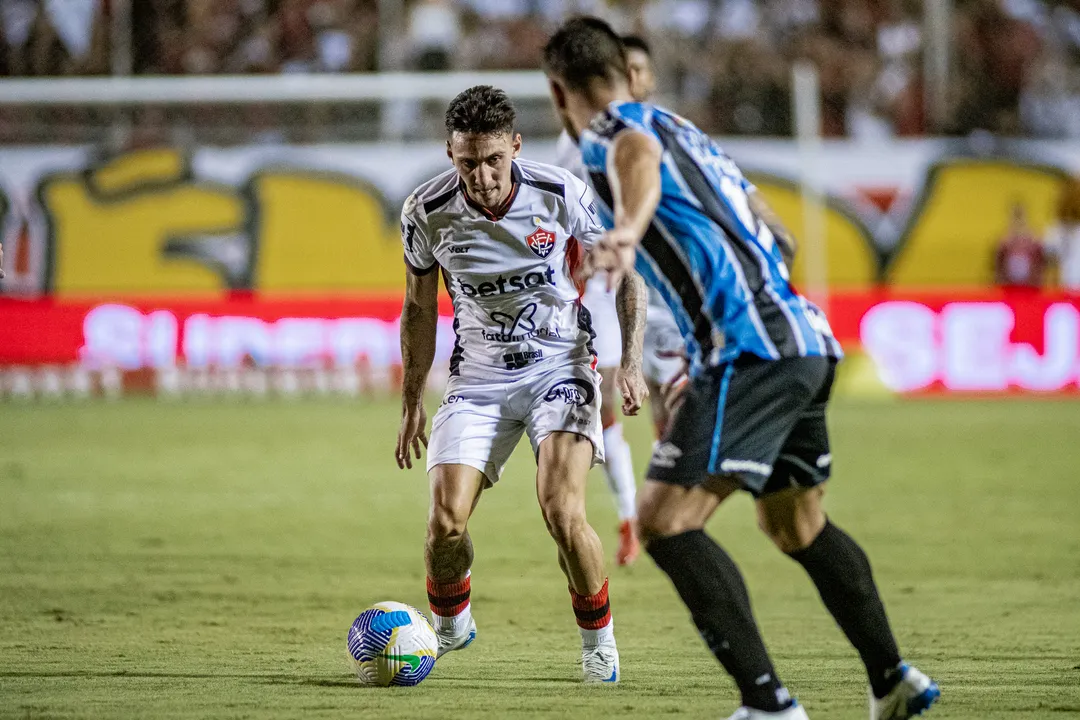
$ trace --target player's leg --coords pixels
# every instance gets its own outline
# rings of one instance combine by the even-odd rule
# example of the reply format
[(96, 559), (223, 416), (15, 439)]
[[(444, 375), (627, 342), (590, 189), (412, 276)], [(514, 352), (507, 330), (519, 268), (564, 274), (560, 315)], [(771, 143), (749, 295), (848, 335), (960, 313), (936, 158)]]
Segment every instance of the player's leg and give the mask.
[(663, 437), (671, 419), (671, 416), (665, 403), (662, 392), (663, 384), (658, 382), (649, 376), (646, 376), (646, 385), (649, 392), (649, 401), (651, 418), (653, 423), (655, 436), (659, 444), (659, 439)]
[(621, 360), (621, 336), (615, 302), (615, 293), (608, 291), (606, 276), (598, 275), (588, 281), (582, 301), (589, 314), (591, 326), (598, 329), (593, 341), (601, 378), (601, 419), (603, 431), (604, 459), (603, 467), (608, 486), (612, 494), (619, 520), (619, 545), (615, 555), (619, 565), (632, 563), (641, 551), (636, 535), (634, 519), (636, 508), (636, 485), (631, 449), (624, 436), (618, 413), (621, 403), (616, 386), (616, 372)]
[(548, 529), (557, 546), (561, 566), (568, 579), (572, 604), (582, 639), (583, 655), (583, 671), (587, 682), (618, 681), (618, 658), (608, 597), (608, 584), (604, 567), (602, 544), (596, 533), (587, 521), (585, 503), (587, 476), (595, 455), (593, 444), (588, 437), (574, 432), (551, 432), (540, 442), (537, 460), (537, 497)]
[(440, 645), (439, 654), (466, 647), (476, 635), (476, 629), (471, 610), (471, 566), (474, 552), (466, 526), (484, 488), (497, 482), (503, 467), (525, 427), (511, 415), (506, 402), (509, 392), (506, 386), (484, 386), (453, 379), (433, 421), (428, 450), (428, 468), (430, 484), (430, 502), (425, 553), (429, 602)]
[(739, 570), (729, 555), (703, 530), (706, 522), (723, 500), (741, 486), (734, 478), (720, 476), (720, 460), (739, 443), (725, 444), (722, 438), (738, 424), (756, 379), (752, 374), (744, 379), (730, 366), (710, 369), (694, 379), (661, 444), (656, 448), (639, 501), (638, 521), (646, 552), (670, 578), (708, 647), (739, 688), (745, 717), (805, 718), (778, 677), (754, 619), (746, 586)]
[(824, 485), (832, 467), (825, 413), (832, 382), (832, 369), (814, 403), (807, 408), (786, 441), (771, 477), (757, 503), (758, 524), (780, 550), (803, 566), (817, 588), (823, 602), (862, 659), (870, 682), (872, 720), (892, 720), (909, 717), (928, 708), (940, 695), (936, 684), (916, 669), (903, 663), (866, 554), (856, 541), (829, 520), (822, 507)]
[(574, 611), (582, 638), (584, 679), (588, 682), (612, 682), (618, 680), (618, 655), (613, 632), (601, 542), (586, 518), (585, 501), (587, 477), (591, 465), (603, 460), (598, 374), (586, 364), (575, 364), (540, 374), (534, 381), (530, 414), (527, 419), (527, 431), (537, 459), (537, 496), (548, 528), (557, 545), (560, 565), (567, 577)]
[(658, 440), (665, 435), (671, 420), (671, 414), (665, 401), (663, 390), (665, 384), (673, 381), (684, 372), (684, 360), (681, 354), (685, 351), (681, 335), (669, 310), (655, 305), (650, 305), (643, 346), (643, 372), (650, 395), (651, 416), (653, 421), (655, 435)]
[(475, 625), (471, 611), (471, 583), (470, 570), (473, 560), (473, 548), (467, 525), (486, 482), (484, 474), (475, 467), (462, 464), (439, 464), (430, 471), (430, 503), (425, 546), (425, 563), (427, 574), (427, 590), (434, 626), (439, 637), (439, 654), (467, 646), (475, 636)]
[(653, 480), (647, 481), (642, 491), (639, 506), (639, 522), (646, 551), (669, 577), (687, 608), (705, 643), (739, 688), (743, 708), (756, 714), (747, 717), (773, 717), (755, 713), (782, 713), (775, 717), (797, 719), (803, 716), (777, 675), (754, 618), (747, 589), (736, 563), (704, 530), (704, 525), (719, 505), (738, 488), (737, 482), (715, 476), (698, 487), (685, 487)]
[(619, 521), (619, 543), (616, 553), (616, 560), (619, 565), (627, 565), (636, 560), (640, 552), (634, 519), (636, 514), (636, 487), (631, 448), (624, 436), (623, 426), (618, 417), (620, 401), (616, 385), (617, 367), (599, 368), (601, 379), (601, 421), (603, 429), (604, 461), (603, 466), (608, 485), (614, 499)]

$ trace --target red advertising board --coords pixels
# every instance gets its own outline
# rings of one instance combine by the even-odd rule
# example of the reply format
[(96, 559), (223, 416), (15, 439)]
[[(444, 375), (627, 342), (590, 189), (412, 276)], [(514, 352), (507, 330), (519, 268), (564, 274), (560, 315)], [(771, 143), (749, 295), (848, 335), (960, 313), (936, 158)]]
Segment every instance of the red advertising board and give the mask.
[[(391, 295), (358, 297), (272, 298), (246, 293), (223, 298), (138, 301), (77, 301), (0, 299), (0, 366), (49, 364), (134, 370), (182, 365), (189, 367), (234, 367), (248, 362), (269, 367), (293, 367), (313, 364), (349, 366), (362, 362), (376, 368), (400, 365), (398, 322), (401, 298)], [(828, 314), (835, 333), (849, 352), (866, 352), (875, 362), (882, 382), (894, 391), (907, 393), (942, 392), (993, 394), (1024, 392), (1080, 393), (1080, 296), (1018, 291), (967, 293), (882, 291), (834, 294), (829, 300)], [(448, 359), (454, 340), (450, 310), (444, 300), (439, 326), (439, 358)]]

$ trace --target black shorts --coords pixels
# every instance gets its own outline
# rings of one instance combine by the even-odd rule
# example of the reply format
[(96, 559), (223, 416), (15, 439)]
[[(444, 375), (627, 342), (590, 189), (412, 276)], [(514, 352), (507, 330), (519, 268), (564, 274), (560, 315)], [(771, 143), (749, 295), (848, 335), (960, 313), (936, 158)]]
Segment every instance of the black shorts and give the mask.
[(827, 480), (831, 470), (831, 456), (825, 415), (835, 375), (835, 360), (823, 357), (803, 357), (769, 361), (745, 355), (731, 363), (704, 370), (692, 383), (664, 438), (654, 451), (647, 475), (649, 479), (686, 486), (697, 486), (711, 476), (730, 476), (755, 497), (794, 487), (812, 487)]

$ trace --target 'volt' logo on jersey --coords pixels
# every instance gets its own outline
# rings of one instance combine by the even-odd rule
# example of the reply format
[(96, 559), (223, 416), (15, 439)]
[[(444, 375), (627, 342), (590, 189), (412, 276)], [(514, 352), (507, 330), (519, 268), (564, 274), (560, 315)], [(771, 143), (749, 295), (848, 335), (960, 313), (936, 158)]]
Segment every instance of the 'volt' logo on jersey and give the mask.
[(547, 258), (551, 253), (555, 247), (556, 237), (554, 232), (547, 230), (542, 227), (538, 227), (536, 231), (526, 237), (527, 244), (534, 253), (541, 258)]
[(580, 407), (590, 405), (595, 397), (595, 390), (592, 384), (587, 381), (577, 378), (572, 378), (558, 382), (552, 386), (544, 397), (544, 402), (550, 402), (562, 399), (565, 404)]

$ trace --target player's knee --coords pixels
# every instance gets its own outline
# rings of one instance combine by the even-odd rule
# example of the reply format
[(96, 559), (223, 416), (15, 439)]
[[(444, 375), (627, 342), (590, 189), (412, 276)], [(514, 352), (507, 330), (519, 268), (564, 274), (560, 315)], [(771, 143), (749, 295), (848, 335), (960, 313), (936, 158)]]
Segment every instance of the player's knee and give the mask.
[(685, 513), (675, 512), (669, 507), (646, 501), (639, 504), (637, 515), (637, 529), (639, 537), (647, 548), (649, 543), (665, 538), (681, 534), (692, 530), (701, 529), (702, 525), (697, 518)]
[(461, 539), (465, 534), (469, 515), (455, 508), (436, 506), (430, 511), (427, 532), (429, 542), (436, 544), (453, 543)]
[(586, 518), (584, 509), (568, 503), (554, 501), (544, 505), (542, 509), (545, 522), (552, 537), (560, 547), (567, 547), (572, 545), (575, 538), (586, 524)]
[(807, 546), (810, 542), (804, 542), (797, 525), (793, 523), (781, 522), (765, 517), (759, 517), (758, 526), (782, 553), (788, 554), (795, 552)]
[(809, 546), (820, 532), (824, 522), (824, 518), (818, 519), (815, 515), (796, 513), (785, 516), (777, 516), (761, 513), (758, 517), (758, 526), (782, 553), (789, 554), (801, 550)]

